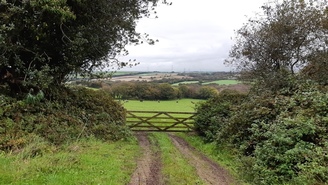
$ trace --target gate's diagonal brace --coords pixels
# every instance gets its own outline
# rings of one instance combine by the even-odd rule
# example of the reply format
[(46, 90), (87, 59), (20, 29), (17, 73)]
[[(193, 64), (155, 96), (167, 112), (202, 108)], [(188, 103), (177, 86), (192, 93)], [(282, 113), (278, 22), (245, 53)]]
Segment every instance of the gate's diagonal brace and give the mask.
[(133, 115), (131, 116), (138, 119), (141, 120), (136, 123), (130, 126), (130, 128), (136, 127), (143, 123), (145, 123), (153, 127), (154, 128), (158, 129), (160, 131), (164, 130), (162, 129), (161, 128), (156, 126), (150, 122), (148, 121), (155, 118), (156, 118), (162, 114), (164, 113), (160, 112), (159, 112), (151, 117), (150, 117), (146, 119), (141, 118), (136, 116), (137, 115), (130, 113), (132, 112), (127, 112), (131, 115)]

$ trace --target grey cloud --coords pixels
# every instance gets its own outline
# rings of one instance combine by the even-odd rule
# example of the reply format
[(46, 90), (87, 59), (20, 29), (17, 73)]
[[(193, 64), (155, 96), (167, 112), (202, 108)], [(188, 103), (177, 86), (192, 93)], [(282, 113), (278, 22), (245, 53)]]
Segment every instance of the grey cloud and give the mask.
[(139, 70), (162, 71), (182, 71), (186, 70), (191, 71), (228, 71), (232, 69), (224, 65), (223, 61), (227, 58), (233, 42), (230, 38), (234, 36), (234, 30), (238, 29), (246, 20), (245, 15), (253, 16), (252, 12), (256, 12), (261, 5), (268, 0), (254, 0), (250, 1), (238, 0), (221, 1), (215, 0), (172, 0), (174, 5), (168, 7), (162, 6), (158, 8), (159, 15), (160, 19), (155, 19), (141, 20), (138, 24), (137, 31), (149, 33), (150, 37), (160, 41), (153, 46), (144, 45), (133, 47), (128, 47), (130, 55), (126, 57), (121, 57), (122, 60), (135, 59), (141, 64), (131, 69), (122, 69), (125, 70)]

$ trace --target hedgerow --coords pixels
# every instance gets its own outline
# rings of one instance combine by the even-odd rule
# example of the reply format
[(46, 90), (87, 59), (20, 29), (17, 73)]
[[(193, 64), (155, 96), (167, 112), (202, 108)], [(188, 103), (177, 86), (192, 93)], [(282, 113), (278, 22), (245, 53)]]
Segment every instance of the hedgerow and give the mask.
[(26, 145), (29, 140), (27, 136), (36, 135), (53, 144), (57, 145), (79, 139), (79, 138), (92, 136), (104, 140), (116, 140), (123, 139), (130, 136), (130, 131), (125, 125), (125, 109), (118, 103), (113, 100), (109, 94), (103, 91), (95, 91), (82, 88), (69, 88), (63, 87), (56, 92), (48, 93), (53, 95), (45, 97), (41, 92), (35, 95), (28, 95), (24, 100), (18, 100), (1, 95), (0, 122), (0, 150), (9, 151), (18, 150)]
[[(226, 103), (234, 100), (233, 96), (231, 100), (219, 101), (210, 100), (199, 106), (197, 110), (199, 119), (204, 121), (200, 134), (215, 141), (220, 145), (227, 144), (236, 148), (240, 151), (240, 157), (244, 164), (240, 171), (244, 172), (250, 183), (255, 184), (315, 184), (328, 183), (328, 94), (326, 88), (320, 87), (311, 81), (295, 81), (292, 85), (277, 92), (263, 91), (264, 92), (254, 91), (241, 101), (234, 104)], [(196, 126), (200, 124), (196, 120)]]
[(245, 143), (252, 143), (254, 150), (249, 154), (253, 159), (252, 167), (253, 171), (254, 181), (260, 184), (267, 184), (274, 183), (279, 184), (283, 182), (292, 181), (296, 184), (314, 184), (318, 182), (323, 183), (328, 183), (328, 139), (327, 135), (328, 129), (328, 94), (319, 90), (313, 86), (311, 87), (300, 84), (297, 90), (290, 96), (285, 96), (279, 95), (272, 99), (274, 107), (271, 112), (277, 112), (276, 118), (269, 122), (261, 121), (252, 123), (248, 129), (250, 134), (249, 140), (241, 144), (241, 148), (246, 149), (250, 145)]
[(233, 112), (233, 106), (241, 103), (246, 96), (246, 95), (233, 90), (223, 90), (220, 94), (212, 98), (205, 102), (199, 103), (201, 104), (196, 105), (196, 110), (197, 114), (195, 118), (195, 129), (199, 135), (203, 136), (207, 141), (214, 141), (217, 137), (218, 132), (221, 130), (224, 125), (228, 124), (228, 121)]

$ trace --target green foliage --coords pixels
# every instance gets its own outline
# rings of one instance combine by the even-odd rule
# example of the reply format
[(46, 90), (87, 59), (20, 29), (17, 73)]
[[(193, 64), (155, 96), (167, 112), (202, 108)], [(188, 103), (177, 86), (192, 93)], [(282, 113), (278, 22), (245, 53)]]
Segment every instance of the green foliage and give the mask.
[[(322, 52), (318, 52), (309, 57), (310, 62), (306, 67), (301, 70), (302, 74), (306, 77), (304, 78), (309, 78), (317, 82), (322, 85), (328, 85), (328, 77), (327, 73), (328, 69), (328, 51), (320, 51)], [(327, 21), (328, 23), (328, 18)], [(327, 28), (328, 30), (328, 25)]]
[(221, 146), (231, 146), (237, 149), (240, 153), (244, 167), (239, 170), (245, 172), (244, 176), (253, 184), (305, 184), (328, 183), (328, 150), (327, 146), (328, 140), (328, 100), (327, 88), (320, 86), (312, 81), (300, 79), (295, 79), (288, 82), (290, 85), (275, 92), (254, 88), (252, 92), (245, 98), (240, 101), (232, 102), (233, 97), (212, 99), (196, 107), (199, 114), (196, 119), (196, 123), (200, 135), (204, 136), (206, 140), (214, 140)]
[[(312, 184), (316, 182), (327, 182), (328, 164), (327, 148), (328, 116), (328, 96), (326, 92), (320, 90), (310, 82), (298, 82), (292, 92), (287, 89), (282, 89), (279, 94), (274, 94), (264, 93), (260, 95), (251, 95), (248, 100), (235, 108), (237, 111), (230, 118), (227, 125), (221, 128), (216, 141), (226, 140), (226, 142), (234, 144), (241, 152), (244, 156), (245, 164), (245, 171), (249, 172), (253, 183), (260, 184), (280, 184), (283, 182), (290, 182), (308, 184)], [(288, 95), (285, 94), (289, 91)]]
[(118, 99), (124, 100), (129, 99), (129, 100), (133, 99), (144, 100), (171, 100), (183, 98), (202, 99), (208, 99), (217, 95), (219, 90), (221, 86), (214, 84), (203, 85), (199, 84), (191, 84), (171, 85), (167, 83), (142, 82), (141, 82), (116, 82), (107, 86), (106, 90), (110, 92), (112, 96)]
[(35, 95), (30, 94), (32, 93), (28, 93), (26, 99), (23, 101), (27, 104), (34, 104), (40, 102), (43, 98), (44, 100), (44, 93), (41, 91), (40, 91)]
[(245, 97), (246, 96), (235, 91), (227, 90), (223, 90), (225, 91), (220, 92), (218, 96), (214, 97), (207, 101), (201, 103), (196, 106), (196, 110), (197, 114), (195, 118), (195, 128), (199, 135), (204, 136), (207, 141), (212, 141), (216, 139), (216, 135), (221, 129), (224, 125), (228, 124), (228, 120), (232, 114), (233, 108), (232, 110), (232, 105), (240, 104)]
[(168, 100), (175, 99), (177, 97), (177, 93), (173, 87), (169, 84), (167, 83), (163, 83), (158, 86), (160, 92), (159, 97), (159, 99), (164, 100)]
[[(254, 86), (252, 92), (242, 104), (232, 107), (236, 111), (231, 114), (227, 123), (217, 129), (217, 142), (224, 142), (232, 145), (240, 151), (244, 165), (243, 171), (247, 173), (251, 184), (326, 184), (328, 180), (327, 132), (328, 126), (328, 116), (327, 75), (327, 15), (327, 6), (325, 1), (289, 1), (266, 3), (263, 7), (263, 15), (248, 21), (242, 28), (237, 31), (237, 41), (231, 50), (227, 63), (235, 65), (241, 72), (241, 79), (254, 81)], [(296, 73), (300, 69), (300, 73)]]
[(218, 90), (213, 87), (205, 86), (204, 86), (200, 88), (198, 94), (199, 94), (198, 98), (201, 99), (208, 99), (214, 97), (218, 95)]
[[(44, 90), (51, 86), (59, 85), (66, 80), (68, 75), (78, 73), (84, 76), (87, 74), (92, 75), (95, 70), (99, 71), (104, 68), (116, 69), (128, 65), (135, 65), (132, 63), (119, 62), (116, 57), (119, 53), (124, 55), (128, 53), (125, 47), (128, 44), (140, 44), (144, 42), (154, 44), (153, 40), (148, 38), (148, 34), (140, 34), (135, 29), (136, 25), (136, 21), (142, 17), (148, 17), (154, 12), (154, 8), (157, 4), (157, 0), (119, 1), (93, 0), (72, 0), (68, 1), (49, 0), (45, 1), (1, 1), (0, 14), (0, 85), (7, 85), (12, 92), (11, 97), (21, 93), (25, 94), (32, 88), (36, 90)], [(163, 4), (168, 4), (164, 0)]]
[(153, 83), (139, 82), (135, 83), (129, 82), (124, 82), (120, 83), (116, 83), (111, 86), (110, 90), (109, 90), (113, 97), (115, 97), (118, 99), (128, 99), (147, 100), (170, 100), (177, 99), (179, 95), (178, 89), (174, 87), (167, 83)]
[(305, 179), (309, 180), (308, 185), (317, 182), (328, 182), (328, 155), (322, 151), (328, 151), (327, 144), (328, 139), (327, 135), (328, 127), (328, 110), (327, 105), (328, 101), (328, 97), (327, 93), (319, 91), (315, 89), (301, 89), (290, 97), (276, 97), (276, 102), (280, 102), (277, 107), (284, 104), (284, 108), (270, 125), (261, 121), (257, 124), (252, 124), (250, 130), (252, 136), (250, 142), (256, 143), (255, 149), (253, 153), (255, 159), (254, 166), (254, 170), (256, 174), (256, 180), (262, 179), (266, 179), (263, 184), (271, 181), (277, 183), (291, 179), (300, 182)]
[(85, 137), (89, 137), (93, 135), (97, 138), (105, 140), (119, 140), (130, 136), (130, 132), (125, 125), (125, 109), (111, 98), (109, 94), (103, 91), (95, 91), (82, 88), (74, 88), (70, 89), (62, 87), (58, 92), (52, 92), (52, 102), (46, 99), (42, 99), (44, 95), (38, 94), (36, 96), (30, 95), (23, 101), (14, 101), (14, 99), (10, 99), (5, 102), (0, 115), (0, 149), (8, 151), (18, 149), (24, 147), (27, 143), (25, 137), (28, 133), (32, 133), (54, 144), (59, 144)]
[[(249, 19), (247, 23), (237, 31), (236, 43), (232, 48), (230, 52), (230, 57), (226, 62), (235, 66), (241, 73), (241, 78), (244, 80), (258, 81), (268, 89), (275, 91), (285, 88), (289, 81), (290, 76), (295, 75), (299, 69), (306, 65), (313, 63), (313, 61), (319, 61), (323, 58), (322, 53), (327, 53), (327, 42), (328, 38), (327, 31), (327, 26), (324, 26), (328, 19), (328, 15), (326, 9), (326, 2), (322, 0), (310, 1), (302, 1), (294, 0), (290, 1), (284, 0), (265, 4), (261, 7), (263, 12), (256, 17)], [(320, 73), (326, 77), (326, 74)], [(321, 70), (314, 70), (319, 72)]]

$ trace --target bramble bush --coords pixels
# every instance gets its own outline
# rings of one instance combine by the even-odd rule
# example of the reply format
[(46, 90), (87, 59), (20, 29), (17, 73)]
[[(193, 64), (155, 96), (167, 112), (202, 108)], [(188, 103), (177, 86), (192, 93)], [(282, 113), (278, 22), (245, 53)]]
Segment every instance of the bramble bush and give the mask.
[(42, 138), (46, 141), (57, 145), (84, 137), (92, 136), (104, 140), (117, 140), (129, 137), (131, 134), (125, 123), (125, 109), (118, 103), (113, 100), (109, 94), (103, 91), (95, 91), (82, 88), (69, 88), (63, 87), (51, 93), (51, 97), (42, 97), (42, 95), (29, 95), (23, 100), (18, 100), (1, 95), (0, 122), (0, 150), (8, 151), (13, 150), (18, 150), (28, 144), (29, 140), (27, 136), (32, 134)]
[(242, 94), (236, 91), (230, 90), (223, 90), (222, 92), (205, 102), (196, 105), (196, 110), (197, 114), (195, 118), (195, 129), (199, 135), (203, 136), (207, 141), (212, 141), (216, 139), (217, 132), (219, 132), (224, 125), (229, 123), (227, 122), (232, 114), (233, 109), (232, 105), (240, 104), (246, 96), (245, 94)]
[(268, 182), (279, 184), (279, 183), (291, 180), (296, 184), (303, 184), (328, 183), (328, 139), (327, 135), (328, 129), (328, 93), (319, 91), (316, 87), (303, 86), (301, 83), (299, 89), (290, 97), (278, 96), (275, 99), (275, 105), (276, 109), (280, 109), (279, 114), (271, 124), (261, 122), (254, 124), (249, 128), (251, 135), (249, 142), (256, 142), (253, 153), (254, 159), (253, 169), (255, 182), (262, 184), (268, 184)]
[(328, 182), (328, 96), (327, 88), (318, 86), (312, 81), (306, 81), (295, 81), (291, 85), (276, 92), (265, 91), (261, 92), (255, 91), (251, 93), (239, 103), (226, 105), (229, 100), (223, 101), (218, 101), (210, 100), (197, 107), (198, 114), (198, 125), (202, 120), (204, 124), (199, 127), (200, 133), (206, 140), (215, 138), (216, 143), (220, 145), (227, 144), (236, 148), (240, 151), (241, 159), (244, 165), (241, 169), (251, 184), (324, 184)]
[[(328, 152), (327, 143), (328, 139), (327, 135), (328, 127), (328, 96), (326, 92), (322, 91), (310, 82), (298, 82), (290, 92), (290, 88), (282, 90), (275, 94), (263, 94), (259, 96), (250, 97), (250, 101), (244, 103), (237, 109), (241, 110), (237, 112), (231, 117), (229, 127), (222, 130), (226, 137), (229, 137), (233, 144), (238, 147), (245, 157), (248, 166), (245, 166), (248, 170), (251, 181), (256, 184), (280, 184), (288, 182), (292, 184), (304, 184), (327, 183), (328, 171)], [(218, 140), (223, 139), (219, 135)]]

